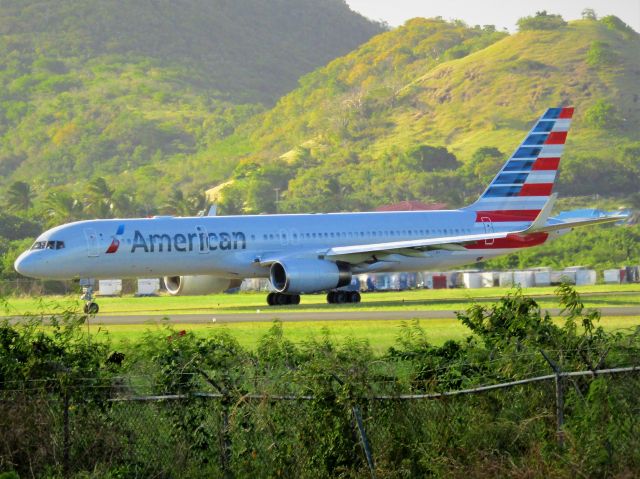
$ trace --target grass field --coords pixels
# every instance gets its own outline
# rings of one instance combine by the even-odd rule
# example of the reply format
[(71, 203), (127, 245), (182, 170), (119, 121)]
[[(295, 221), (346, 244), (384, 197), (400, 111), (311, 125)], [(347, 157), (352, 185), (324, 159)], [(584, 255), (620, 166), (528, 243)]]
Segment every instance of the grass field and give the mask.
[[(349, 338), (368, 341), (376, 353), (383, 353), (396, 343), (403, 321), (389, 320), (347, 321), (290, 322), (282, 325), (285, 337), (298, 344), (323, 337), (326, 331), (332, 340), (340, 344)], [(215, 334), (221, 331), (226, 331), (236, 338), (242, 346), (252, 349), (256, 347), (261, 337), (272, 327), (272, 323), (233, 323), (229, 324), (185, 324), (173, 325), (176, 330), (185, 330), (204, 337)], [(129, 346), (149, 332), (163, 334), (166, 326), (161, 324), (135, 325), (100, 325), (97, 318), (94, 323), (89, 325), (90, 331), (98, 339), (110, 338), (115, 345)], [(448, 340), (461, 340), (471, 335), (470, 331), (455, 319), (431, 319), (418, 322), (426, 333), (427, 338), (433, 345), (441, 345)], [(640, 326), (640, 318), (632, 317), (607, 317), (602, 319), (600, 324), (608, 331), (623, 330), (630, 332)], [(166, 331), (168, 337), (170, 332)]]
[[(462, 311), (475, 302), (490, 304), (511, 290), (503, 288), (474, 290), (421, 290), (364, 294), (360, 305), (327, 305), (323, 295), (305, 295), (301, 305), (268, 309), (287, 311), (316, 312), (340, 309), (366, 311), (391, 310), (447, 310)], [(237, 312), (253, 312), (266, 309), (264, 293), (230, 294), (188, 297), (163, 296), (148, 298), (127, 297), (99, 299), (102, 314), (165, 314), (174, 318), (184, 313), (201, 313), (230, 314)], [(356, 321), (327, 321), (289, 322), (283, 324), (285, 336), (298, 344), (327, 334), (339, 344), (347, 338), (366, 339), (377, 352), (383, 352), (396, 343), (403, 320), (384, 320)], [(640, 285), (599, 285), (578, 288), (587, 307), (596, 308), (615, 306), (640, 306)], [(127, 347), (149, 332), (170, 335), (165, 329), (169, 324), (156, 323), (129, 325), (102, 325), (99, 315), (89, 321), (88, 330), (99, 340), (109, 338), (116, 344)], [(253, 348), (272, 325), (270, 323), (174, 324), (174, 329), (190, 331), (199, 335), (207, 336), (223, 330), (231, 334), (244, 346)], [(50, 297), (40, 300), (29, 298), (9, 298), (5, 306), (5, 315), (18, 315), (27, 313), (48, 314), (70, 309), (79, 309), (82, 303), (75, 297)], [(432, 344), (439, 345), (449, 339), (460, 340), (470, 335), (470, 331), (454, 319), (429, 319), (420, 322)], [(601, 324), (607, 330), (630, 330), (640, 325), (640, 317), (603, 317)], [(525, 294), (536, 297), (542, 307), (558, 307), (557, 299), (553, 293), (554, 288), (530, 288), (525, 290)]]
[[(375, 311), (384, 310), (464, 310), (473, 302), (490, 303), (512, 291), (508, 288), (487, 288), (479, 289), (413, 290), (398, 292), (380, 292), (362, 294), (362, 303), (355, 305), (328, 305), (324, 295), (303, 295), (301, 305), (295, 306), (267, 307), (264, 293), (219, 294), (200, 296), (180, 296), (136, 297), (130, 296), (97, 298), (101, 313), (126, 314), (165, 314), (173, 316), (188, 313), (214, 313), (218, 314), (254, 312), (259, 309), (306, 312), (341, 310)], [(587, 307), (628, 306), (640, 306), (640, 285), (634, 284), (625, 285), (601, 285), (577, 287)], [(4, 315), (19, 315), (29, 313), (53, 313), (66, 309), (80, 309), (82, 304), (78, 297), (51, 296), (40, 299), (28, 297), (8, 298)], [(557, 302), (554, 292), (555, 287), (537, 287), (524, 290), (525, 294), (536, 297), (542, 307), (557, 307)]]

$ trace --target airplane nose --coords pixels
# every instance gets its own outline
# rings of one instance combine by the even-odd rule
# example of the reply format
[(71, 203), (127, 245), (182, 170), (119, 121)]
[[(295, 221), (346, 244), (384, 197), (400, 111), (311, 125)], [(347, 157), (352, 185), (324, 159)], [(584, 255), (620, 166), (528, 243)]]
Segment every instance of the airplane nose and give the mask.
[(28, 254), (31, 252), (26, 251), (19, 256), (14, 263), (14, 267), (17, 272), (25, 276), (32, 277), (36, 277), (36, 268), (35, 261), (32, 255)]

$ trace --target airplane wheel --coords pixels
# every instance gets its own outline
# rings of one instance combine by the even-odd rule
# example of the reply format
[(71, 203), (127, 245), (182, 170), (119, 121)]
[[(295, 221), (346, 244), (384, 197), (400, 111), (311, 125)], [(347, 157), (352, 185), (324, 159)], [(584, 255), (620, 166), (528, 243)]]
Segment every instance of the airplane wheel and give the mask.
[(341, 291), (337, 291), (336, 293), (335, 291), (335, 303), (340, 304), (347, 302), (347, 295), (345, 292)]
[(272, 292), (268, 294), (267, 299), (267, 303), (269, 306), (273, 306), (276, 304), (275, 300), (276, 294)]
[(99, 311), (99, 307), (97, 303), (93, 302), (89, 302), (84, 305), (84, 310), (85, 314), (97, 314)]
[(361, 296), (359, 292), (354, 291), (349, 294), (349, 301), (352, 303), (360, 303), (361, 300)]
[(327, 294), (327, 303), (332, 304), (336, 303), (335, 302), (335, 292), (331, 291)]
[(291, 298), (291, 303), (289, 304), (295, 305), (299, 305), (300, 303), (301, 298), (300, 295), (292, 295)]
[(287, 295), (281, 294), (277, 294), (276, 298), (275, 299), (276, 304), (281, 306), (290, 304), (290, 297)]

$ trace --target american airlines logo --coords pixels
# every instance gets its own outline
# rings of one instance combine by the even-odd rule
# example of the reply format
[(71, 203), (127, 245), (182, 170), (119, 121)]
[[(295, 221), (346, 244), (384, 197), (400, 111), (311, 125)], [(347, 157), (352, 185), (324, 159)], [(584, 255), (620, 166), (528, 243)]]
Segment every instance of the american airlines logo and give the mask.
[(117, 252), (120, 244), (120, 238), (123, 234), (124, 232), (125, 226), (126, 225), (123, 224), (119, 225), (115, 235), (112, 237), (112, 241), (106, 251), (106, 254), (112, 254)]
[(207, 233), (202, 229), (198, 227), (195, 233), (157, 234), (151, 234), (145, 235), (138, 230), (135, 231), (131, 249), (131, 253), (141, 250), (147, 253), (154, 252), (188, 252), (197, 251), (202, 252), (220, 250), (233, 250), (246, 249), (246, 237), (244, 233), (240, 232), (229, 232)]

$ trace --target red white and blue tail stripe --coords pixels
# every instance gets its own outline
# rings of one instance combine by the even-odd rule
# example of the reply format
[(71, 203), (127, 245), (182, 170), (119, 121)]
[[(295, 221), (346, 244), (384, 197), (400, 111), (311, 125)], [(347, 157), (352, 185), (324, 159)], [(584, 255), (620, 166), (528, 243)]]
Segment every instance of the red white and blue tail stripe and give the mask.
[(534, 221), (551, 196), (574, 108), (549, 108), (539, 119), (520, 146), (516, 150), (478, 200), (467, 208), (476, 212), (476, 222), (490, 222), (529, 223)]

